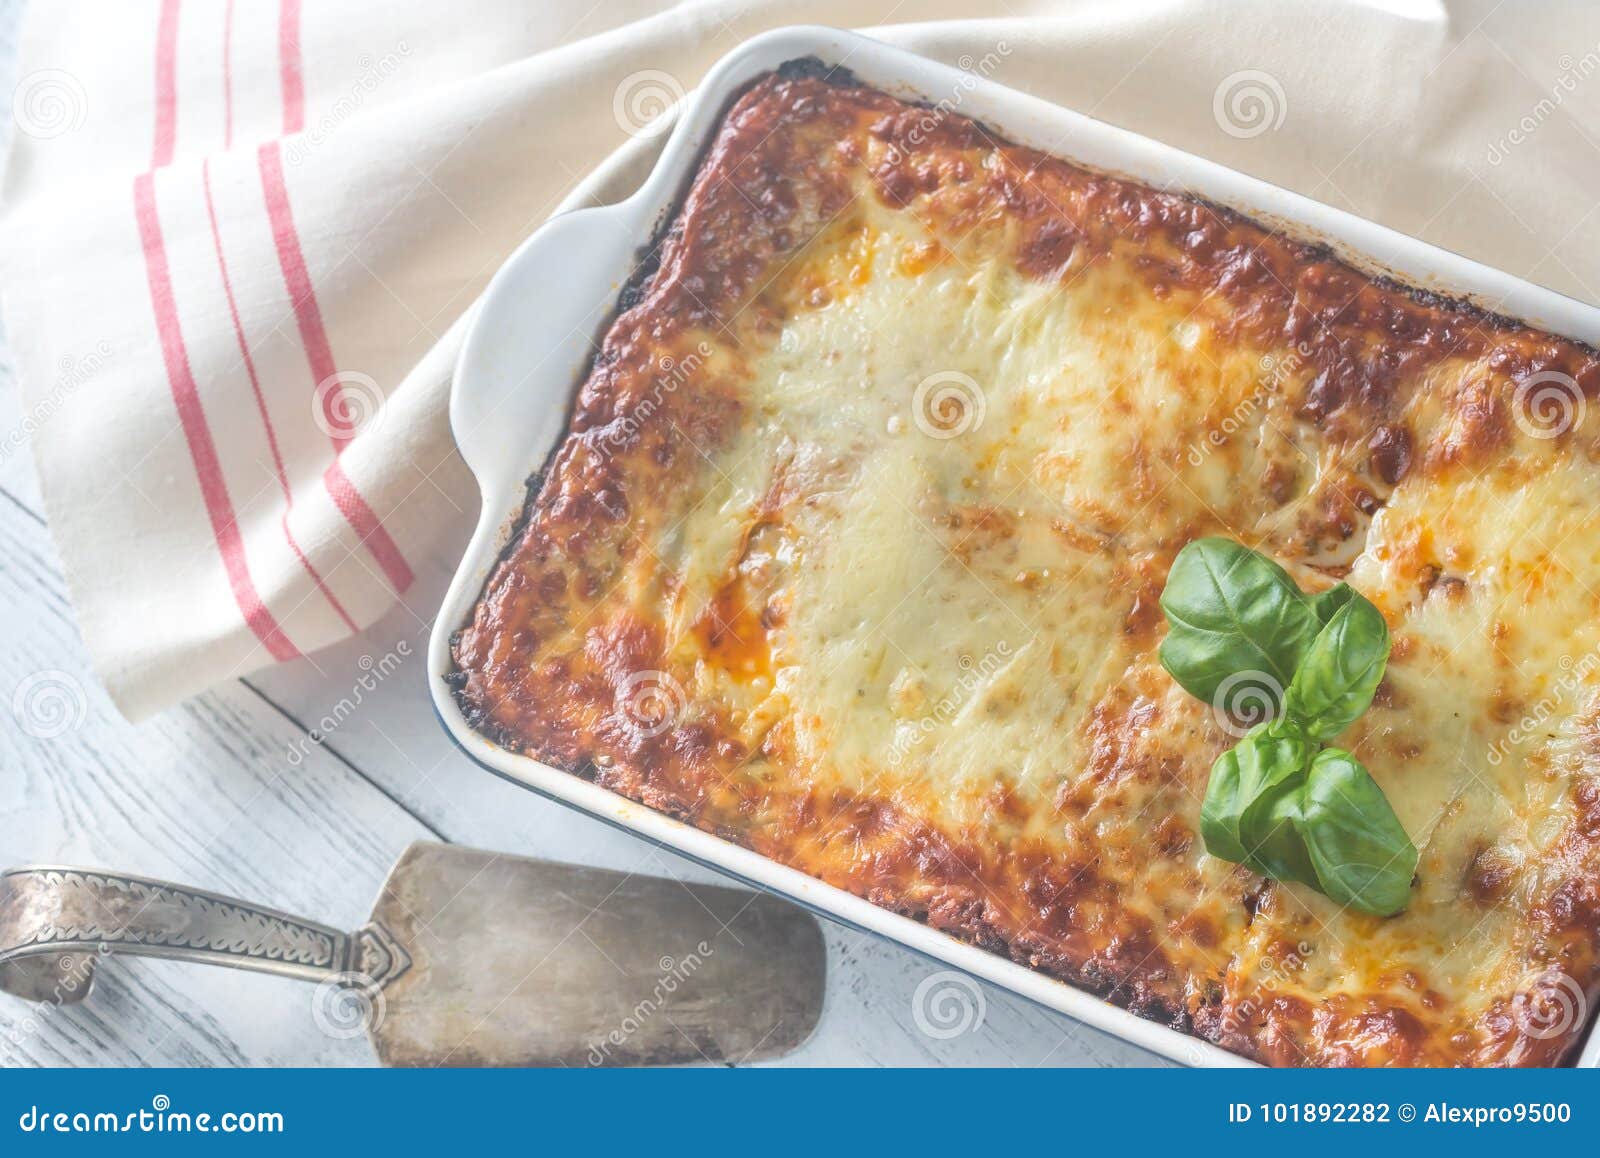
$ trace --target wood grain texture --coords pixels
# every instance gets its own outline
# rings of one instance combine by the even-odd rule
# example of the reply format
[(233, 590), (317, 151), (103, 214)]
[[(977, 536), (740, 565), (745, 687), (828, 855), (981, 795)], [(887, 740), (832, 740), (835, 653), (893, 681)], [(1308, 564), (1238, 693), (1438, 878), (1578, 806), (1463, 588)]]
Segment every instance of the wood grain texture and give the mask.
[[(5, 722), (0, 744), (0, 863), (57, 862), (98, 865), (175, 879), (350, 927), (361, 923), (397, 850), (430, 831), (332, 754), (313, 750), (293, 767), (282, 756), (297, 733), (293, 725), (243, 685), (230, 685), (136, 728), (121, 721), (88, 670), (45, 527), (8, 494), (0, 499), (0, 601), (0, 681)], [(32, 1006), (0, 996), (0, 1056), (14, 1064), (360, 1064), (370, 1059), (365, 1042), (324, 1036), (312, 1016), (312, 986), (207, 969), (113, 959), (103, 964), (95, 992), (82, 1006)]]

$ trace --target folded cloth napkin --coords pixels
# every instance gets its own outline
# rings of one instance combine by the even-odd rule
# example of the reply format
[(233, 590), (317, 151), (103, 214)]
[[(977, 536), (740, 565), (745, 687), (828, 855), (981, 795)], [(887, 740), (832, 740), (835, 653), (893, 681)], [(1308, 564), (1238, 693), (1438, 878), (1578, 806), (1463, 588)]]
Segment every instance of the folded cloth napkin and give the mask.
[(781, 24), (881, 25), (872, 34), (1269, 179), (1587, 300), (1600, 302), (1600, 12), (1591, 5), (1393, 0), (1389, 3), (977, 0), (700, 0), (671, 7), (655, 0), (137, 0), (35, 3), (25, 23), (13, 110), (17, 127), (0, 210), (0, 281), (45, 499), (90, 653), (119, 707), (135, 719), (232, 676), (319, 649), (367, 626), (442, 555), (475, 513), (474, 491), (448, 435), (445, 400), (464, 315), (497, 266), (580, 178), (746, 37)]

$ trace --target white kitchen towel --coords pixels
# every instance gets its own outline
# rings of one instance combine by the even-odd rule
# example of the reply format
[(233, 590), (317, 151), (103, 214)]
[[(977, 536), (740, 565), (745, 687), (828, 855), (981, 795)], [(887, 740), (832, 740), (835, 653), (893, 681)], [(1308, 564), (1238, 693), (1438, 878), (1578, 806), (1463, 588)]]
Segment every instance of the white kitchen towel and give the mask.
[(445, 403), (461, 319), (498, 265), (587, 172), (745, 38), (786, 23), (880, 26), (872, 34), (1255, 174), (1589, 301), (1600, 301), (1600, 10), (1593, 5), (1391, 0), (1387, 3), (1001, 0), (700, 0), (673, 6), (654, 0), (54, 0), (33, 4), (24, 28), (13, 111), (17, 129), (0, 208), (0, 286), (23, 389), (23, 419), (8, 439), (31, 433), (49, 513), (89, 650), (119, 707), (135, 719), (227, 678), (318, 649), (372, 623), (475, 512), (474, 490), (449, 441)]

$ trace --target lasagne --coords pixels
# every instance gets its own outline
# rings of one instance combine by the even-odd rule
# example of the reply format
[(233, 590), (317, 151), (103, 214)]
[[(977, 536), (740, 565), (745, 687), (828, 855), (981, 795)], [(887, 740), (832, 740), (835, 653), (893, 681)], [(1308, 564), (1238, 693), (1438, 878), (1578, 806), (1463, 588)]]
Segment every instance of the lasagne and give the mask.
[[(961, 115), (908, 103), (804, 63), (761, 78), (728, 111), (678, 211), (622, 299), (574, 404), (569, 426), (454, 646), (456, 696), (475, 727), (496, 741), (1185, 1032), (1271, 1065), (1531, 1065), (1569, 1060), (1600, 981), (1600, 367), (1594, 349), (1361, 271), (1331, 254), (1201, 200), (1088, 170), (1005, 140)], [(1196, 828), (1210, 765), (1237, 737), (1161, 668), (1159, 596), (1176, 551), (1200, 535), (1228, 535), (1280, 559), (1308, 592), (1347, 580), (1380, 607), (1393, 633), (1393, 655), (1373, 708), (1337, 740), (1371, 770), (1421, 854), (1409, 908), (1382, 920), (1207, 855)]]

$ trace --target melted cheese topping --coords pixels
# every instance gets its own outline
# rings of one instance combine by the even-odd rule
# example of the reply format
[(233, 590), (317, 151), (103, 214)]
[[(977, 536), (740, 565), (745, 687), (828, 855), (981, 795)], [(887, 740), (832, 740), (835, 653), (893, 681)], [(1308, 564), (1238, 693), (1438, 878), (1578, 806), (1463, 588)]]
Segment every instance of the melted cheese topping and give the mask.
[[(973, 126), (861, 89), (807, 78), (765, 81), (734, 110), (641, 301), (617, 320), (527, 520), (456, 646), (463, 705), (489, 734), (832, 881), (1258, 1059), (1288, 1064), (1550, 1063), (1576, 1041), (1598, 975), (1600, 546), (1587, 498), (1600, 491), (1595, 422), (1580, 412), (1595, 363), (1584, 348), (1377, 284), (1241, 220), (995, 142)], [(1194, 536), (1227, 533), (1283, 559), (1308, 590), (1347, 578), (1385, 612), (1395, 649), (1375, 706), (1339, 741), (1366, 762), (1422, 854), (1411, 907), (1388, 921), (1343, 911), (1313, 890), (1263, 880), (1203, 853), (1197, 819), (1210, 763), (1235, 737), (1159, 668), (1159, 593), (1174, 553)], [(1549, 439), (1518, 382), (1554, 373), (1575, 421)]]

